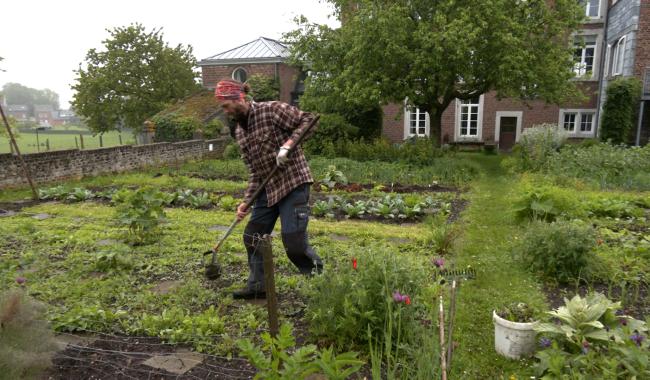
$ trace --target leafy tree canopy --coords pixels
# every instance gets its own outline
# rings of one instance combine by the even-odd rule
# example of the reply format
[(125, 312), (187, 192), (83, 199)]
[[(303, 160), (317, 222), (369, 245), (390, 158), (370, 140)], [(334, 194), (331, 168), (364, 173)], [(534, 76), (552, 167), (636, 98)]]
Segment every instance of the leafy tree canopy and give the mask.
[(454, 99), (470, 99), (492, 90), (499, 96), (527, 99), (537, 98), (556, 103), (581, 94), (570, 80), (573, 76), (573, 48), (569, 41), (570, 35), (577, 29), (584, 17), (584, 8), (576, 0), (481, 0), (328, 0), (342, 19), (342, 26), (337, 29), (311, 23), (303, 17), (298, 20), (299, 28), (285, 36), (293, 46), (292, 57), (313, 73), (307, 80), (307, 89), (313, 86), (330, 94), (329, 101), (363, 105), (407, 101), (430, 113), (432, 133), (440, 141), (441, 114)]
[(251, 94), (254, 100), (260, 102), (266, 101), (279, 100), (280, 96), (280, 88), (279, 81), (275, 78), (270, 76), (259, 74), (254, 74), (246, 81), (251, 87)]
[(163, 109), (170, 100), (183, 98), (200, 87), (195, 81), (197, 75), (194, 71), (196, 60), (192, 53), (192, 47), (179, 44), (174, 48), (169, 47), (163, 40), (163, 35), (160, 29), (147, 32), (141, 24), (136, 23), (125, 27), (118, 27), (108, 31), (110, 37), (103, 41), (104, 51), (90, 49), (86, 56), (85, 68), (80, 64), (77, 74), (76, 82), (72, 87), (76, 92), (73, 99), (73, 106), (77, 113), (83, 117), (90, 129), (96, 132), (102, 132), (123, 127), (140, 130), (145, 120)]
[(6, 99), (8, 105), (28, 105), (30, 114), (33, 116), (33, 105), (50, 105), (55, 109), (59, 109), (59, 95), (54, 91), (47, 89), (40, 90), (32, 88), (16, 83), (6, 83), (1, 90)]

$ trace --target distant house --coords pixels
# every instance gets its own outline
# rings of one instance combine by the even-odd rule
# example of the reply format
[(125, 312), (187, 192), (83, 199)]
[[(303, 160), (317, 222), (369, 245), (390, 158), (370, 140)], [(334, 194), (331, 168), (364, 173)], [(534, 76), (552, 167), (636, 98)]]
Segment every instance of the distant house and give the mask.
[(7, 105), (6, 108), (7, 116), (10, 116), (14, 118), (18, 121), (27, 121), (29, 118), (29, 109), (27, 105)]
[(52, 105), (34, 105), (34, 115), (36, 123), (41, 127), (52, 127), (55, 123), (55, 111)]
[(201, 60), (198, 64), (201, 68), (203, 86), (209, 89), (214, 89), (218, 81), (226, 79), (233, 79), (245, 82), (251, 75), (260, 74), (277, 79), (280, 84), (280, 100), (287, 103), (296, 104), (300, 95), (302, 96), (304, 75), (298, 69), (287, 64), (286, 61), (289, 56), (289, 50), (282, 42), (264, 37), (261, 37), (255, 40), (234, 48)]

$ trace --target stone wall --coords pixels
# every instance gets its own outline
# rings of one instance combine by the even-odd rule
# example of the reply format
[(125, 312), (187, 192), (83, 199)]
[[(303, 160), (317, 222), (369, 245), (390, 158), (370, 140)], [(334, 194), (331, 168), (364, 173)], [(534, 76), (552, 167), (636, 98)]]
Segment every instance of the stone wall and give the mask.
[[(144, 145), (128, 145), (104, 148), (84, 150), (77, 149), (27, 154), (23, 155), (24, 160), (28, 164), (34, 181), (38, 183), (56, 181), (66, 179), (139, 169), (144, 167), (212, 157), (216, 158), (221, 156), (230, 139), (227, 136), (212, 140), (195, 140), (173, 143), (159, 143)], [(8, 153), (0, 155), (0, 187), (17, 186), (27, 184), (18, 157)]]

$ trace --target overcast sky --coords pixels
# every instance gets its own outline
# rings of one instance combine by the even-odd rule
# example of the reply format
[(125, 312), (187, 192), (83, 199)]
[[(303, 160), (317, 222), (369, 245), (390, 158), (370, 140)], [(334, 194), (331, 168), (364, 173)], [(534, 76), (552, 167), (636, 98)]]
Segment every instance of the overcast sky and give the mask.
[(105, 1), (81, 0), (8, 0), (2, 2), (0, 26), (0, 57), (5, 58), (0, 63), (0, 87), (8, 82), (16, 82), (29, 87), (39, 89), (49, 88), (59, 94), (61, 107), (66, 110), (73, 95), (70, 86), (74, 81), (74, 72), (90, 48), (102, 48), (101, 41), (108, 37), (106, 30), (136, 22), (142, 23), (148, 31), (162, 26), (165, 41), (172, 47), (180, 43), (193, 46), (195, 57), (199, 60), (251, 41), (261, 36), (278, 39), (286, 32), (295, 29), (294, 17), (303, 13), (310, 21), (336, 26), (339, 22), (330, 16), (333, 8), (321, 0), (243, 0), (227, 1), (115, 0)]

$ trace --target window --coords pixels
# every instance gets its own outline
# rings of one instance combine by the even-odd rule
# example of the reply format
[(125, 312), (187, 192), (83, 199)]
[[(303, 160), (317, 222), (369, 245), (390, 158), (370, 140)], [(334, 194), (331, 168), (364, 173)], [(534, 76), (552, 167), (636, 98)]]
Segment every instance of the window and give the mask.
[(596, 42), (596, 36), (583, 36), (574, 42), (575, 49), (574, 52), (574, 71), (576, 76), (581, 77), (585, 76), (589, 77), (593, 77), (594, 61)]
[(233, 79), (243, 83), (246, 82), (247, 78), (247, 72), (242, 68), (237, 68), (237, 69), (233, 71), (232, 77)]
[(618, 40), (614, 46), (613, 50), (612, 59), (612, 75), (617, 75), (622, 74), (623, 70), (624, 61), (625, 41), (625, 35)]
[(581, 0), (581, 2), (585, 8), (585, 15), (590, 18), (598, 18), (600, 15), (600, 0)]
[(480, 99), (481, 98), (477, 97), (469, 100), (459, 100), (459, 116), (460, 114), (459, 133), (459, 137), (479, 137), (479, 121)]
[(569, 134), (572, 137), (594, 137), (594, 130), (595, 110), (587, 110), (560, 110), (560, 123)]
[(405, 138), (410, 137), (416, 136), (420, 137), (424, 137), (428, 136), (429, 122), (429, 115), (425, 112), (416, 107), (409, 107), (405, 109), (406, 118), (405, 119), (405, 125), (406, 129)]

